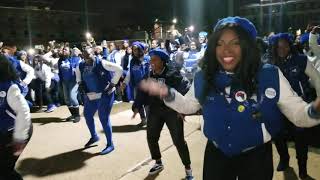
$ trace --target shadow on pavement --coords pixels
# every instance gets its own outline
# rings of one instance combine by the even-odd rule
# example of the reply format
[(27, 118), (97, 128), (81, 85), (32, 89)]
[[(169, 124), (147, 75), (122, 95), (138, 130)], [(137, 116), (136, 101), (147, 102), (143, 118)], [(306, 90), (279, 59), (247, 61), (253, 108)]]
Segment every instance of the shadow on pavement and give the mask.
[(17, 169), (23, 176), (26, 175), (32, 175), (40, 177), (42, 177), (50, 175), (63, 173), (76, 170), (81, 168), (85, 166), (85, 161), (95, 156), (99, 155), (99, 153), (92, 154), (87, 152), (83, 152), (84, 148), (80, 149), (79, 149), (67, 152), (49, 157), (42, 159), (33, 158), (29, 158), (23, 159), (17, 168)]
[(32, 122), (34, 123), (38, 123), (42, 125), (44, 125), (50, 123), (63, 123), (68, 122), (64, 119), (53, 117), (46, 117), (44, 118), (32, 118)]
[[(289, 167), (286, 171), (282, 172), (284, 173), (284, 177), (283, 180), (298, 180), (300, 179), (297, 175), (292, 167)], [(306, 180), (315, 180), (315, 179), (309, 176), (309, 177), (303, 179)]]
[(144, 127), (143, 127), (136, 125), (125, 125), (121, 126), (112, 126), (112, 132), (124, 133), (127, 132), (134, 132), (142, 130), (146, 130), (146, 126)]
[(292, 167), (289, 167), (286, 171), (282, 172), (284, 173), (284, 180), (299, 180), (299, 179), (297, 175)]
[(152, 180), (156, 179), (159, 175), (159, 172), (158, 174), (152, 175), (146, 175), (148, 176), (143, 179), (145, 180)]

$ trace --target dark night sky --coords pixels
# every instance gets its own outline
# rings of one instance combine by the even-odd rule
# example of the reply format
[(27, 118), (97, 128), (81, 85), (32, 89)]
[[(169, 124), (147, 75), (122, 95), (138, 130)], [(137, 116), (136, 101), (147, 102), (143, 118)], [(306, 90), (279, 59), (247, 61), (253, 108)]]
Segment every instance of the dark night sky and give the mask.
[[(129, 8), (132, 9), (136, 9), (140, 11), (144, 11), (146, 12), (151, 10), (150, 7), (158, 6), (159, 7), (166, 7), (170, 9), (173, 1), (182, 1), (180, 0), (125, 0), (87, 0), (88, 10), (92, 12), (103, 11), (107, 11), (115, 7), (121, 11)], [(27, 0), (0, 0), (0, 6), (20, 7), (24, 6), (27, 1), (31, 4), (39, 6), (49, 6), (51, 9), (58, 10), (83, 11), (85, 0)]]
[[(157, 18), (163, 21), (171, 21), (173, 17), (178, 17), (179, 21), (182, 26), (197, 25), (203, 28), (208, 27), (215, 23), (217, 19), (227, 15), (227, 0), (0, 0), (0, 6), (23, 7), (27, 1), (32, 5), (42, 8), (48, 6), (53, 10), (62, 10), (84, 12), (85, 10), (85, 1), (87, 1), (87, 8), (88, 12), (96, 12), (110, 14), (110, 18), (120, 19), (138, 23), (142, 25), (142, 23), (149, 24), (153, 22)], [(240, 5), (242, 1), (244, 2), (255, 2), (258, 0), (240, 0)]]
[[(165, 19), (168, 17), (172, 17), (177, 8), (176, 8), (178, 3), (185, 0), (87, 0), (87, 8), (88, 12), (96, 12), (110, 14), (110, 18), (117, 18), (117, 16), (121, 16), (130, 19), (139, 19), (140, 21), (151, 22), (155, 19), (159, 17)], [(37, 6), (41, 8), (48, 7), (52, 10), (62, 10), (84, 12), (85, 10), (85, 0), (28, 0), (29, 4)], [(25, 0), (0, 0), (0, 6), (17, 7), (24, 7), (27, 1)]]

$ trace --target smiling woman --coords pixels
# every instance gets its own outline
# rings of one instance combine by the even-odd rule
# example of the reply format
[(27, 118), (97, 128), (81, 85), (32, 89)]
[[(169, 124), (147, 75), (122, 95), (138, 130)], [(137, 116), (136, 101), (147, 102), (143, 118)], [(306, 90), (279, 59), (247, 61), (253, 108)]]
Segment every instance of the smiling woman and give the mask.
[(217, 58), (219, 62), (223, 67), (224, 69), (228, 71), (233, 72), (239, 63), (241, 59), (240, 60), (241, 55), (241, 51), (239, 39), (235, 32), (229, 29), (225, 29), (223, 34), (219, 40), (217, 44), (216, 53)]
[(173, 88), (169, 88), (151, 80), (146, 80), (141, 83), (141, 89), (152, 95), (164, 97), (164, 101), (166, 105), (180, 113), (187, 114), (195, 113), (201, 108), (203, 113), (204, 125), (204, 133), (208, 140), (204, 157), (203, 180), (221, 180), (250, 179), (271, 180), (273, 176), (273, 164), (271, 139), (281, 130), (281, 111), (295, 125), (301, 127), (310, 127), (320, 124), (320, 97), (315, 102), (308, 104), (301, 99), (292, 89), (282, 73), (277, 67), (269, 64), (261, 65), (259, 52), (256, 42), (257, 32), (254, 25), (247, 19), (239, 17), (229, 17), (221, 20), (216, 25), (213, 33), (209, 39), (207, 48), (200, 71), (195, 75), (194, 82), (189, 91), (183, 96)]

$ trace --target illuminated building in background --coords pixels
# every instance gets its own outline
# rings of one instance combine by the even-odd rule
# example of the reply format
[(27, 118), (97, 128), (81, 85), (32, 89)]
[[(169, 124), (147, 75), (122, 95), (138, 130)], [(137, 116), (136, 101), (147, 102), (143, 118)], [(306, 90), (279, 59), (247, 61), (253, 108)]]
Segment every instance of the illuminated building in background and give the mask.
[(285, 32), (291, 27), (292, 30), (302, 29), (304, 30), (309, 23), (320, 24), (320, 0), (263, 0), (259, 1), (255, 0), (240, 0), (240, 7), (239, 12), (240, 16), (246, 17), (255, 23), (257, 27), (259, 32), (265, 34), (272, 31), (277, 32)]

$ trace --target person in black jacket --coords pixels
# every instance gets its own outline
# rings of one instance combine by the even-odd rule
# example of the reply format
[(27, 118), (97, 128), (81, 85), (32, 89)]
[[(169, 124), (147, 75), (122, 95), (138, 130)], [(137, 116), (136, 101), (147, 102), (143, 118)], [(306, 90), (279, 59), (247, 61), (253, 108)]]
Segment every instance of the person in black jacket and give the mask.
[[(154, 166), (149, 170), (149, 175), (155, 174), (163, 170), (163, 165), (161, 159), (161, 155), (158, 142), (159, 140), (161, 131), (163, 127), (164, 123), (166, 123), (171, 135), (173, 142), (177, 149), (180, 157), (185, 167), (186, 175), (187, 180), (193, 179), (189, 152), (187, 144), (184, 138), (184, 124), (183, 120), (179, 114), (174, 110), (166, 106), (162, 100), (158, 97), (154, 96), (150, 96), (143, 92), (138, 89), (137, 97), (134, 103), (132, 108), (134, 112), (133, 119), (138, 112), (138, 109), (144, 105), (148, 105), (149, 109), (147, 127), (147, 139), (150, 152), (152, 157), (156, 162)], [(181, 93), (184, 94), (189, 90), (189, 81), (185, 78), (172, 66), (168, 64), (169, 59), (169, 55), (163, 50), (159, 49), (155, 49), (150, 52), (151, 60), (150, 62), (152, 71), (150, 73), (150, 78), (152, 78), (156, 81), (160, 82), (167, 86), (174, 88)]]

